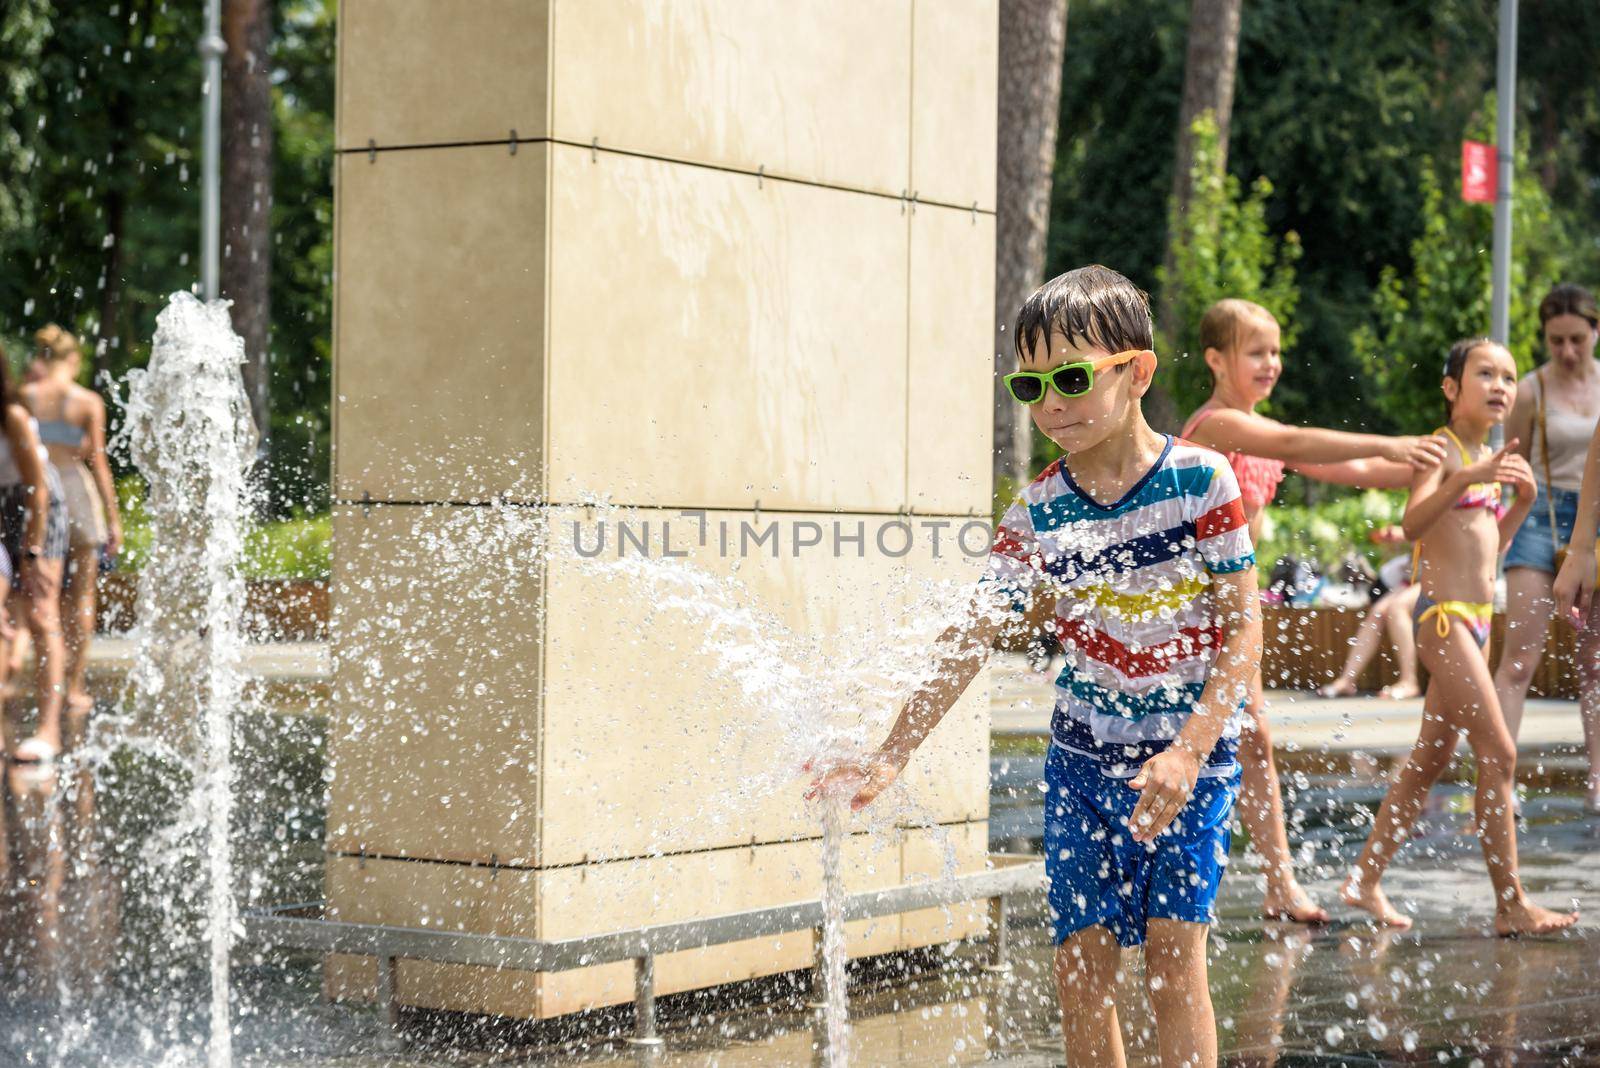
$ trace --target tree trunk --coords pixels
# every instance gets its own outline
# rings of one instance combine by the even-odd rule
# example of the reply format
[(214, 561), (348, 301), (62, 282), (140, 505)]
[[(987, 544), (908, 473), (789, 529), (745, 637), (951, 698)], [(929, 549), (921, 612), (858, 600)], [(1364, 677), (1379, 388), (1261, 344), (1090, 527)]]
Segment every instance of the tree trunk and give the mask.
[(222, 99), (221, 238), (222, 249), (220, 285), (222, 296), (233, 301), (231, 319), (245, 346), (244, 381), (264, 452), (270, 428), (268, 394), (269, 378), (272, 169), (274, 157), (269, 52), (272, 29), (272, 0), (223, 0), (222, 30), (227, 49), (223, 57)]
[(1058, 122), (1062, 65), (1066, 32), (1067, 0), (1001, 0), (999, 8), (998, 133), (995, 307), (994, 456), (993, 472), (997, 483), (1002, 476), (1024, 481), (1031, 476), (1032, 421), (1006, 391), (1000, 376), (1014, 370), (1012, 331), (1019, 305), (1043, 280)]
[[(124, 255), (127, 197), (122, 178), (115, 176), (108, 181), (104, 203), (106, 230), (101, 276), (99, 316), (92, 359), (91, 387), (99, 389), (110, 372), (115, 354), (121, 343)], [(112, 96), (108, 108), (108, 124), (111, 132), (110, 157), (118, 171), (127, 171), (128, 132), (133, 126), (128, 94), (120, 89)], [(133, 4), (126, 32), (125, 47), (130, 50), (138, 47), (139, 39), (150, 23), (150, 1)]]
[[(1225, 169), (1236, 71), (1242, 0), (1192, 0), (1187, 39), (1184, 86), (1179, 118), (1172, 186), (1173, 221), (1185, 216), (1192, 188), (1193, 144), (1191, 125), (1206, 111), (1212, 112), (1218, 129), (1218, 167)], [(1164, 283), (1161, 289), (1157, 318), (1158, 335), (1168, 340), (1179, 333), (1173, 322), (1177, 282), (1173, 278), (1178, 230), (1169, 225), (1164, 260)], [(1158, 429), (1176, 430), (1177, 412), (1169, 392), (1157, 385), (1148, 396), (1147, 415)]]

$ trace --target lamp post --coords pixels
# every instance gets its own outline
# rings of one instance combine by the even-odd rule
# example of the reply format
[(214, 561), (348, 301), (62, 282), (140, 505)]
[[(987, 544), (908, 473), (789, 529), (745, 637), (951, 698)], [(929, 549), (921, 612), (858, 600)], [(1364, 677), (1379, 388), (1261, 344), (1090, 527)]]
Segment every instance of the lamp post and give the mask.
[(204, 110), (202, 136), (201, 286), (203, 299), (209, 301), (219, 297), (220, 223), (220, 165), (222, 56), (227, 47), (221, 33), (221, 0), (207, 0), (206, 29), (197, 46), (204, 63)]

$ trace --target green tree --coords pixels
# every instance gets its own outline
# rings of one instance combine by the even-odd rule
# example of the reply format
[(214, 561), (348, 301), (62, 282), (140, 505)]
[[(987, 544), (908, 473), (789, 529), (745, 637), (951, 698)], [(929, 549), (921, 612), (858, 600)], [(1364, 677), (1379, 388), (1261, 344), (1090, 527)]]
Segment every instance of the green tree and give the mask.
[(1217, 123), (1207, 112), (1192, 123), (1191, 140), (1193, 164), (1187, 208), (1180, 214), (1175, 200), (1168, 225), (1177, 238), (1172, 244), (1174, 268), (1170, 276), (1164, 268), (1157, 272), (1163, 292), (1168, 294), (1172, 313), (1159, 327), (1168, 383), (1182, 413), (1192, 412), (1210, 395), (1211, 379), (1199, 340), (1199, 322), (1205, 310), (1217, 300), (1230, 297), (1254, 301), (1269, 309), (1281, 322), (1283, 348), (1291, 348), (1298, 331), (1295, 313), (1299, 298), (1293, 265), (1302, 255), (1298, 237), (1292, 230), (1279, 239), (1267, 222), (1267, 207), (1274, 188), (1266, 177), (1258, 177), (1246, 193), (1237, 177), (1224, 171)]
[[(1486, 334), (1490, 318), (1492, 247), (1492, 205), (1462, 202), (1456, 189), (1444, 187), (1431, 164), (1423, 163), (1419, 182), (1423, 192), (1422, 229), (1409, 248), (1409, 268), (1385, 267), (1372, 298), (1372, 321), (1355, 329), (1350, 347), (1375, 386), (1366, 399), (1395, 425), (1411, 432), (1424, 432), (1442, 422), (1443, 410), (1439, 386), (1444, 358), (1454, 340)], [(1571, 245), (1542, 185), (1527, 173), (1514, 186), (1510, 348), (1523, 370), (1533, 366), (1540, 339), (1536, 305), (1550, 286), (1564, 277), (1573, 258)], [(1522, 152), (1516, 169), (1521, 172), (1527, 154)]]

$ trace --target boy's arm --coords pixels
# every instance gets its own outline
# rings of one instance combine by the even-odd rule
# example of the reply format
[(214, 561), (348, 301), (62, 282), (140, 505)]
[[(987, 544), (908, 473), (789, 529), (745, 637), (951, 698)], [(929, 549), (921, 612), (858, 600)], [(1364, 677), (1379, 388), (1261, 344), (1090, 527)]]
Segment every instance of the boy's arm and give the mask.
[(935, 647), (941, 651), (933, 678), (918, 688), (907, 701), (887, 736), (877, 749), (877, 754), (892, 762), (897, 770), (903, 768), (911, 756), (961, 696), (983, 665), (1004, 622), (1003, 610), (988, 602), (981, 590), (973, 599), (966, 619), (946, 629)]
[(1444, 459), (1444, 445), (1434, 438), (1393, 437), (1287, 425), (1265, 417), (1237, 410), (1223, 409), (1215, 412), (1194, 432), (1199, 443), (1222, 452), (1237, 452), (1280, 460), (1290, 464), (1333, 464), (1370, 457), (1383, 458), (1412, 467)]
[(912, 755), (964, 692), (986, 660), (995, 639), (1011, 615), (992, 587), (981, 585), (975, 589), (964, 620), (946, 629), (937, 642), (940, 652), (933, 677), (917, 689), (907, 701), (885, 740), (864, 760), (852, 761), (827, 770), (814, 781), (804, 795), (808, 800), (831, 791), (840, 783), (857, 785), (850, 804), (852, 812), (865, 807), (894, 782)]
[(1262, 660), (1263, 636), (1256, 570), (1253, 566), (1242, 571), (1213, 575), (1211, 589), (1224, 633), (1218, 655), (1200, 699), (1171, 746), (1148, 761), (1128, 785), (1142, 794), (1130, 818), (1131, 832), (1136, 841), (1150, 841), (1165, 829), (1188, 802), (1199, 776), (1200, 766), (1212, 751), (1228, 721), (1248, 696), (1249, 688)]

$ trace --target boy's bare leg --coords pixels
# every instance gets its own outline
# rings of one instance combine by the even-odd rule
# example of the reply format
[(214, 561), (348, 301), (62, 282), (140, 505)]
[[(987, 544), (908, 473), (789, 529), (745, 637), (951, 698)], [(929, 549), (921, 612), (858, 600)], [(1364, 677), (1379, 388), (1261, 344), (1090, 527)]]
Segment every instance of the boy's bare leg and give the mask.
[(1238, 756), (1242, 769), (1242, 788), (1237, 807), (1249, 832), (1252, 847), (1261, 855), (1267, 880), (1263, 911), (1269, 918), (1284, 918), (1305, 923), (1325, 923), (1329, 916), (1299, 885), (1294, 873), (1285, 825), (1278, 775), (1264, 709), (1262, 678), (1258, 672), (1253, 681), (1246, 711), (1250, 719), (1240, 737)]
[(1114, 998), (1119, 979), (1121, 948), (1112, 934), (1105, 928), (1097, 925), (1075, 932), (1058, 947), (1055, 958), (1055, 973), (1062, 1020), (1067, 1062), (1069, 1066), (1106, 1066), (1124, 1068), (1126, 1062)]
[(1167, 919), (1152, 918), (1148, 921), (1145, 951), (1147, 986), (1157, 1029), (1161, 1065), (1165, 1068), (1213, 1068), (1218, 1062), (1216, 1024), (1209, 991), (1206, 947), (1208, 925)]

